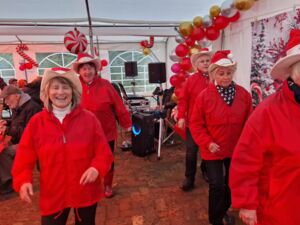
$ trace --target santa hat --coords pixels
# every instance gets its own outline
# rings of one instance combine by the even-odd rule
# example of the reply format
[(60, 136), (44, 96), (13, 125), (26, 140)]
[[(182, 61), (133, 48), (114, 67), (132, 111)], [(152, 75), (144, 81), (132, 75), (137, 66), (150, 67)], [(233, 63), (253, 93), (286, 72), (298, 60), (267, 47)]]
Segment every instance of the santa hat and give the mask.
[(211, 57), (212, 53), (208, 48), (203, 48), (199, 50), (200, 51), (196, 53), (191, 55), (191, 63), (194, 69), (197, 70), (198, 64), (199, 63), (198, 60), (201, 56), (205, 55), (209, 55), (207, 56)]
[(67, 68), (62, 68), (58, 67), (60, 68), (53, 68), (50, 70), (46, 70), (43, 76), (41, 84), (40, 95), (41, 100), (44, 101), (45, 99), (46, 92), (45, 88), (46, 86), (50, 80), (56, 77), (61, 77), (66, 79), (69, 81), (70, 81), (80, 94), (82, 93), (82, 88), (78, 75), (73, 71)]
[(232, 55), (230, 50), (221, 50), (219, 51), (218, 51), (212, 56), (211, 63), (208, 70), (209, 70), (209, 73), (213, 71), (215, 68), (220, 67), (233, 67), (235, 71), (236, 67), (236, 63), (233, 59), (233, 55)]
[(98, 58), (94, 58), (94, 57), (88, 54), (82, 53), (78, 53), (77, 61), (73, 64), (73, 70), (77, 73), (79, 73), (78, 66), (79, 68), (79, 65), (88, 63), (92, 63), (94, 64), (96, 68), (96, 72), (99, 71), (100, 67), (100, 60)]
[(291, 75), (291, 66), (297, 62), (300, 62), (300, 30), (296, 29), (292, 29), (290, 32), (290, 35), (288, 43), (287, 43), (285, 51), (286, 51), (286, 56), (278, 60), (273, 67), (271, 71), (271, 76), (275, 79), (285, 80), (286, 79)]

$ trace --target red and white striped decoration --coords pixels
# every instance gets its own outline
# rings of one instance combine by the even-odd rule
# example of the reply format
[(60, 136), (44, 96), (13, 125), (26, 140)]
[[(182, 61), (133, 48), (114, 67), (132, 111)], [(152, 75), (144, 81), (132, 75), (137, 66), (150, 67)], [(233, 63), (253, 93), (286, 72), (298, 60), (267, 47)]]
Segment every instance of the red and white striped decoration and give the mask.
[(84, 52), (86, 50), (88, 42), (84, 34), (79, 31), (75, 28), (74, 31), (70, 31), (65, 34), (64, 39), (64, 43), (66, 48), (72, 53), (76, 54), (80, 52)]
[(24, 51), (28, 50), (29, 49), (27, 45), (23, 44), (19, 44), (16, 48), (17, 53), (24, 59), (30, 63), (34, 66), (37, 67), (39, 66), (37, 62), (32, 59), (31, 57), (24, 53)]

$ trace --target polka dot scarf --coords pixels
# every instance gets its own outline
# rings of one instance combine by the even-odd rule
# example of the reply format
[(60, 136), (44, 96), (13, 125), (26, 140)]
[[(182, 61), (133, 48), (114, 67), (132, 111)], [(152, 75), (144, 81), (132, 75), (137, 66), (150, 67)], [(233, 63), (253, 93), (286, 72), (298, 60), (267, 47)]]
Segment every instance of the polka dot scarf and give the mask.
[(300, 104), (300, 87), (295, 83), (294, 82), (291, 78), (288, 78), (288, 81), (287, 79), (289, 88), (294, 94), (294, 97), (298, 104), (299, 102)]
[(218, 85), (216, 85), (216, 87), (218, 91), (218, 92), (223, 99), (227, 105), (231, 106), (233, 102), (236, 90), (235, 91), (235, 86), (233, 81), (229, 86), (230, 87), (225, 88)]

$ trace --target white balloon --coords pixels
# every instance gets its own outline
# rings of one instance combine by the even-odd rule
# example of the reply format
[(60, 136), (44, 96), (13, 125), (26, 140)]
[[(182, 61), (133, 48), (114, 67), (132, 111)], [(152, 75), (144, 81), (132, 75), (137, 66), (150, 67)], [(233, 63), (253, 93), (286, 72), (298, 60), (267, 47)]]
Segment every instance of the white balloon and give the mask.
[(221, 15), (225, 17), (230, 17), (234, 16), (237, 12), (238, 11), (234, 6), (234, 1), (232, 0), (226, 0), (222, 3), (221, 8)]
[(203, 27), (207, 28), (208, 27), (212, 26), (213, 23), (211, 17), (209, 15), (205, 15), (203, 18)]
[(184, 41), (185, 43), (185, 39), (181, 36), (179, 35), (175, 37), (175, 41), (179, 44), (183, 43)]
[(199, 45), (203, 48), (207, 48), (212, 45), (212, 42), (211, 41), (204, 38), (205, 39), (203, 39), (199, 41), (198, 42)]
[(172, 59), (173, 62), (177, 62), (181, 61), (181, 59), (178, 55), (177, 57), (175, 50), (173, 50), (170, 55), (169, 57), (171, 61)]

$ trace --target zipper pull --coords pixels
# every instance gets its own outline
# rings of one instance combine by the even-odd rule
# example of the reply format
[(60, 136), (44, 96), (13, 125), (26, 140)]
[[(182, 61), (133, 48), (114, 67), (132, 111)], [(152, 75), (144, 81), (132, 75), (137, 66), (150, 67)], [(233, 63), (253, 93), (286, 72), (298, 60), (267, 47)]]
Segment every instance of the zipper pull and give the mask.
[(64, 134), (63, 135), (63, 143), (66, 144), (66, 138)]

